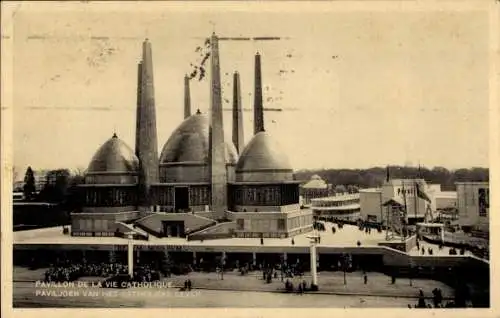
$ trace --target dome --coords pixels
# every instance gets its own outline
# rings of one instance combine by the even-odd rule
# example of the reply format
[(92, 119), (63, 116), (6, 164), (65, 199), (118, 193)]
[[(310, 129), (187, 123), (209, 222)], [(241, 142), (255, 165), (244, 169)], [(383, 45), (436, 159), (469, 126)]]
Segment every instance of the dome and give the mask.
[[(239, 181), (278, 181), (293, 180), (293, 171), (292, 167), (283, 151), (281, 151), (279, 146), (271, 137), (267, 132), (258, 132), (252, 139), (242, 152), (236, 167), (236, 174), (254, 174), (254, 176), (247, 175), (247, 177), (238, 179), (245, 179)], [(270, 176), (263, 177), (261, 173), (266, 173)], [(257, 174), (261, 175), (258, 178)]]
[(311, 189), (324, 189), (328, 188), (328, 184), (319, 176), (317, 175), (313, 175), (310, 180), (306, 183), (302, 185), (302, 188)]
[(112, 173), (122, 173), (137, 172), (139, 165), (139, 161), (131, 148), (128, 146), (114, 134), (112, 138), (107, 141), (97, 150), (90, 163), (87, 170), (87, 174)]
[[(186, 119), (182, 123), (172, 134), (164, 146), (160, 156), (160, 164), (181, 163), (208, 162), (209, 150), (209, 121), (207, 115), (198, 112)], [(232, 142), (226, 142), (226, 163), (231, 164), (236, 164), (238, 157), (237, 151)]]

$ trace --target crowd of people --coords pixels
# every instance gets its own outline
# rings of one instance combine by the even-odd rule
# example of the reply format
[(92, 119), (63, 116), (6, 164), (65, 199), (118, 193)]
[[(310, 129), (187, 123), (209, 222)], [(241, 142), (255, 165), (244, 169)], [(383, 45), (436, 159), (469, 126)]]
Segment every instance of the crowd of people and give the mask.
[(128, 269), (126, 265), (109, 263), (93, 264), (82, 263), (80, 264), (74, 264), (67, 262), (60, 263), (62, 264), (51, 265), (44, 275), (46, 282), (53, 282), (74, 281), (82, 277), (88, 276), (101, 277), (107, 277), (122, 274), (126, 274)]
[[(101, 277), (106, 278), (128, 274), (128, 266), (118, 263), (109, 263), (89, 264), (84, 262), (81, 264), (72, 264), (68, 262), (65, 262), (60, 264), (50, 266), (48, 270), (45, 271), (44, 276), (44, 280), (47, 282), (68, 282), (77, 280), (82, 277)], [(150, 282), (158, 280), (161, 278), (160, 273), (149, 266), (146, 265), (135, 268), (132, 279), (133, 281), (142, 282)]]
[(427, 303), (424, 293), (422, 289), (419, 290), (418, 301), (415, 305), (408, 304), (408, 308), (454, 308), (459, 307), (457, 301), (460, 301), (456, 298), (455, 301), (448, 300), (445, 304), (443, 301), (443, 297), (442, 292), (440, 288), (434, 288), (432, 291), (432, 301)]

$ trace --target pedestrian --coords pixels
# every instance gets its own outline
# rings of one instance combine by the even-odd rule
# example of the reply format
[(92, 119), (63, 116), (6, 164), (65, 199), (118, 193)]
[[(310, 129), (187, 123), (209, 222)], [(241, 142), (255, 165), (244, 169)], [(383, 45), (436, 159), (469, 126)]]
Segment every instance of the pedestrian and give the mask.
[(295, 245), (295, 242), (293, 237), (291, 241), (292, 245)]
[(364, 283), (366, 286), (367, 282), (367, 275), (365, 271), (364, 276)]

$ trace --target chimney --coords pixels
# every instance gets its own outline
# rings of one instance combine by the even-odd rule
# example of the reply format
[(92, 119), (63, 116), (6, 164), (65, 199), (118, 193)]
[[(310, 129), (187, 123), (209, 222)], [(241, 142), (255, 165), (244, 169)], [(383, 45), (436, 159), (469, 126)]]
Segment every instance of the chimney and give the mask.
[(240, 155), (244, 147), (243, 124), (243, 119), (241, 99), (241, 92), (239, 72), (234, 72), (233, 101), (233, 134), (232, 139), (235, 146)]
[(264, 131), (263, 110), (262, 83), (261, 74), (261, 62), (260, 55), (258, 52), (255, 56), (255, 81), (254, 86), (255, 84), (254, 99), (254, 135), (262, 131)]
[(191, 116), (191, 108), (190, 93), (190, 89), (189, 82), (190, 80), (188, 76), (186, 75), (184, 79), (184, 119), (185, 119)]
[(221, 219), (225, 217), (227, 206), (227, 179), (226, 172), (225, 147), (223, 125), (222, 102), (219, 59), (218, 42), (217, 36), (213, 33), (210, 40), (211, 49), (210, 90), (210, 113), (209, 136), (210, 158), (211, 192), (211, 207), (215, 219)]
[(156, 122), (152, 56), (151, 43), (146, 39), (143, 43), (142, 61), (139, 65), (137, 118), (136, 119), (136, 154), (140, 162), (139, 181), (139, 211), (144, 212), (150, 211), (153, 204), (151, 196), (151, 185), (158, 182), (159, 176)]

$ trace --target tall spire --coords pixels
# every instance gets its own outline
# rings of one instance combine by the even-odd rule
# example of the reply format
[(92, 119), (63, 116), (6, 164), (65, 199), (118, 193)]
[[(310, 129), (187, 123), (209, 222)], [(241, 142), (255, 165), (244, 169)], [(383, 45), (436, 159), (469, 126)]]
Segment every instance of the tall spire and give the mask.
[(263, 106), (262, 86), (261, 71), (261, 60), (260, 55), (258, 52), (255, 56), (255, 78), (254, 89), (255, 87), (254, 96), (254, 135), (264, 130)]
[(386, 182), (389, 182), (390, 180), (390, 173), (389, 166), (387, 166), (386, 169)]
[(241, 154), (244, 145), (243, 124), (243, 119), (241, 99), (241, 92), (239, 72), (234, 72), (233, 95), (233, 133), (232, 140), (239, 154)]
[(191, 116), (191, 109), (190, 90), (189, 81), (190, 81), (189, 77), (186, 75), (185, 74), (184, 81), (184, 119), (189, 118), (187, 117)]
[(139, 185), (140, 190), (139, 199), (140, 211), (147, 211), (152, 204), (151, 197), (151, 184), (158, 182), (159, 176), (156, 122), (155, 100), (154, 93), (153, 70), (151, 43), (146, 39), (143, 43), (142, 61), (139, 63), (138, 98), (136, 125), (136, 154), (140, 162)]
[(139, 152), (140, 136), (139, 131), (140, 133), (141, 124), (140, 126), (141, 121), (142, 99), (141, 95), (142, 89), (142, 61), (138, 63), (138, 78), (137, 91), (136, 112), (136, 125), (135, 152), (136, 156), (139, 156)]
[(216, 219), (220, 219), (224, 218), (227, 207), (227, 183), (224, 134), (223, 126), (222, 102), (219, 57), (218, 40), (217, 36), (213, 33), (210, 40), (211, 49), (210, 90), (210, 119), (209, 132), (210, 162), (211, 186), (211, 207)]

